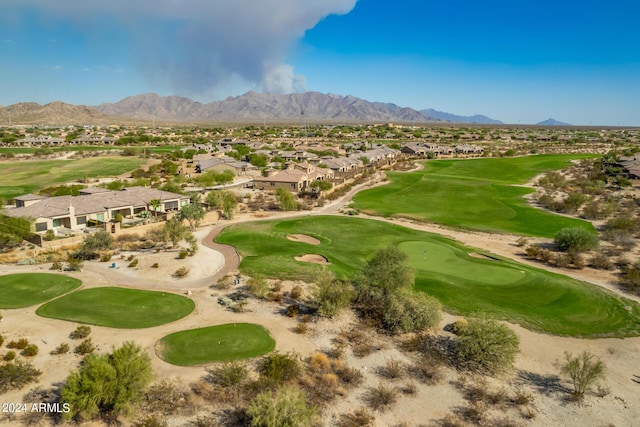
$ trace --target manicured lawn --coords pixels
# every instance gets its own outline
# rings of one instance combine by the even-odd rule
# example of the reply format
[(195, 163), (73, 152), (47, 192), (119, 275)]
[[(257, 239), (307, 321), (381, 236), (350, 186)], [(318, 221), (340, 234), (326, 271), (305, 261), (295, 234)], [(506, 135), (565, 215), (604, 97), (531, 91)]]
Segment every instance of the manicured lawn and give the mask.
[(152, 327), (172, 322), (184, 317), (193, 311), (195, 304), (191, 299), (171, 293), (111, 287), (102, 287), (83, 290), (75, 292), (50, 302), (40, 307), (36, 312), (40, 316), (88, 324), (118, 328), (131, 329)]
[(207, 327), (182, 331), (165, 336), (158, 342), (159, 356), (168, 363), (181, 366), (190, 366), (199, 365), (211, 362), (226, 361), (256, 357), (267, 353), (273, 350), (275, 346), (275, 342), (266, 329), (260, 325), (244, 323), (235, 323)]
[(523, 197), (534, 189), (516, 186), (527, 182), (540, 173), (563, 168), (569, 160), (582, 157), (578, 155), (539, 155), (519, 158), (450, 160), (427, 161), (423, 170), (409, 173), (389, 172), (390, 183), (358, 193), (354, 198), (353, 207), (363, 211), (386, 216), (402, 216), (441, 224), (454, 227), (493, 232), (506, 232), (524, 235), (551, 237), (561, 228), (580, 226), (594, 232), (593, 226), (589, 222), (561, 216), (529, 206)]
[(0, 198), (11, 198), (19, 195), (36, 192), (41, 189), (70, 181), (77, 181), (85, 177), (102, 177), (115, 176), (135, 169), (146, 163), (145, 159), (134, 157), (117, 157), (102, 157), (73, 160), (54, 160), (15, 162), (0, 162)]
[(0, 308), (5, 309), (10, 309), (21, 308), (39, 304), (64, 294), (80, 287), (82, 283), (80, 280), (64, 275), (41, 273), (25, 273), (0, 276)]
[[(479, 311), (485, 311), (528, 328), (554, 334), (588, 337), (620, 336), (640, 336), (640, 306), (632, 301), (616, 296), (593, 285), (491, 255), (494, 259), (478, 258), (468, 255), (474, 250), (437, 235), (414, 230), (380, 221), (352, 217), (314, 216), (299, 219), (241, 224), (227, 228), (218, 236), (217, 241), (236, 246), (243, 258), (240, 269), (248, 275), (263, 274), (270, 277), (312, 280), (321, 266), (295, 261), (295, 256), (307, 253), (321, 254), (331, 262), (330, 268), (339, 277), (345, 278), (362, 268), (375, 251), (391, 244), (397, 245), (408, 254), (416, 273), (416, 288), (440, 299), (449, 312), (466, 315)], [(319, 246), (287, 240), (287, 234), (308, 234), (320, 240)]]

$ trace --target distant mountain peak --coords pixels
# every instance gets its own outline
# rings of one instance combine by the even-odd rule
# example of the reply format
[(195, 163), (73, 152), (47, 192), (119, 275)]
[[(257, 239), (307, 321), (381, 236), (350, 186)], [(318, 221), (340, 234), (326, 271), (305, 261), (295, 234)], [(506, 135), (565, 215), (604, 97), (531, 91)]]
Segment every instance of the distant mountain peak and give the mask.
[(445, 121), (455, 122), (475, 124), (504, 124), (501, 121), (490, 118), (486, 116), (477, 114), (472, 116), (462, 116), (444, 112), (432, 109), (428, 109), (424, 110), (419, 111), (426, 116), (441, 120), (447, 120)]
[(549, 118), (549, 119), (536, 123), (537, 125), (552, 126), (571, 126), (570, 124), (563, 122), (557, 120), (553, 118)]

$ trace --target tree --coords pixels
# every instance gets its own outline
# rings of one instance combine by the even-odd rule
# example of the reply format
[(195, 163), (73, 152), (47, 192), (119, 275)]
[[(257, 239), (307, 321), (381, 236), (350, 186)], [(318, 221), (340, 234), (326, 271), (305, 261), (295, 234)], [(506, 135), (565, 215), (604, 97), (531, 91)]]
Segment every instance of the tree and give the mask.
[(573, 393), (575, 397), (579, 399), (583, 398), (586, 391), (599, 380), (604, 379), (606, 367), (603, 361), (587, 351), (583, 351), (580, 355), (574, 357), (571, 353), (565, 351), (565, 363), (560, 366), (560, 373), (570, 379), (574, 388)]
[(497, 320), (484, 316), (469, 319), (463, 327), (458, 327), (455, 332), (459, 335), (456, 348), (456, 353), (460, 363), (467, 368), (485, 374), (492, 375), (509, 370), (513, 365), (516, 356), (519, 351), (519, 337), (505, 325), (500, 323)]
[(597, 235), (596, 235), (581, 227), (567, 227), (558, 231), (554, 237), (554, 242), (561, 251), (573, 251), (582, 252), (597, 248), (599, 243)]
[(371, 260), (369, 260), (362, 271), (361, 279), (365, 285), (374, 287), (380, 289), (383, 294), (389, 294), (402, 289), (411, 289), (414, 283), (415, 277), (414, 272), (409, 263), (408, 255), (395, 246), (390, 246), (376, 252)]
[(329, 270), (325, 268), (316, 276), (313, 292), (313, 297), (318, 307), (319, 313), (325, 316), (332, 317), (336, 316), (344, 308), (348, 306), (353, 295), (353, 291), (350, 285), (345, 282), (336, 280), (334, 274)]
[(205, 210), (200, 203), (191, 203), (184, 206), (178, 213), (178, 218), (181, 220), (187, 220), (189, 224), (191, 231), (194, 231), (197, 226), (198, 226), (200, 221), (204, 218), (205, 214)]
[(323, 180), (314, 180), (310, 185), (310, 189), (314, 189), (318, 192), (326, 191), (332, 188), (333, 184), (327, 181)]
[(142, 398), (144, 390), (151, 381), (153, 377), (151, 362), (147, 354), (142, 351), (141, 347), (130, 341), (124, 343), (122, 347), (116, 349), (110, 354), (97, 355), (93, 354), (86, 356), (80, 369), (71, 373), (61, 391), (61, 403), (68, 403), (71, 411), (62, 415), (67, 420), (74, 418), (90, 419), (102, 414), (112, 414), (129, 413), (134, 405)]
[(173, 247), (177, 246), (177, 243), (181, 240), (187, 238), (191, 233), (189, 227), (185, 225), (179, 220), (176, 218), (172, 218), (166, 222), (161, 233), (162, 238), (164, 242), (171, 241)]
[(285, 189), (280, 187), (276, 191), (276, 197), (277, 195), (279, 206), (280, 204), (280, 209), (286, 211), (290, 211), (297, 210), (297, 204), (294, 195), (290, 192)]
[(96, 232), (88, 235), (84, 238), (82, 243), (75, 254), (75, 257), (83, 259), (92, 259), (97, 257), (99, 251), (107, 250), (110, 249), (114, 242), (114, 240), (111, 234), (104, 230), (100, 230)]
[(220, 209), (226, 219), (232, 219), (234, 215), (235, 210), (237, 206), (237, 201), (236, 197), (234, 193), (230, 191), (218, 191), (214, 190), (207, 195), (206, 202), (209, 206), (215, 207), (216, 209)]
[(148, 204), (149, 204), (149, 206), (154, 212), (154, 216), (158, 217), (157, 216), (157, 214), (160, 209), (161, 204), (161, 200), (159, 199), (151, 199)]
[(274, 391), (266, 391), (257, 395), (255, 399), (251, 402), (247, 411), (251, 418), (251, 427), (307, 427), (312, 425), (312, 420), (317, 411), (315, 407), (309, 404), (306, 400), (305, 394), (301, 390), (294, 386), (285, 385), (278, 388)]

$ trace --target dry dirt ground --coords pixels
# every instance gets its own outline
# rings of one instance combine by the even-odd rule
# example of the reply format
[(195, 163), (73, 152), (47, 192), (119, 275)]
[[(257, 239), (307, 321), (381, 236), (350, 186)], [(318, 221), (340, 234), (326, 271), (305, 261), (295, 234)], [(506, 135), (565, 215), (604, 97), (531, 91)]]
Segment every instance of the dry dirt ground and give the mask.
[[(176, 367), (160, 360), (155, 353), (155, 343), (166, 334), (186, 329), (232, 322), (250, 322), (265, 325), (276, 341), (276, 349), (283, 352), (295, 351), (306, 357), (315, 351), (331, 348), (331, 338), (356, 322), (352, 312), (347, 312), (335, 319), (320, 319), (305, 336), (294, 333), (296, 321), (283, 315), (284, 305), (250, 299), (245, 313), (232, 313), (217, 303), (220, 291), (208, 288), (223, 274), (234, 273), (239, 261), (234, 249), (212, 243), (211, 238), (219, 231), (220, 225), (198, 230), (197, 235), (204, 243), (194, 257), (178, 260), (176, 252), (136, 253), (139, 262), (137, 268), (127, 268), (124, 260), (115, 260), (117, 268), (109, 268), (110, 263), (87, 262), (82, 272), (68, 273), (82, 280), (84, 288), (112, 285), (149, 289), (160, 289), (188, 295), (197, 303), (194, 312), (181, 320), (162, 326), (138, 330), (124, 330), (93, 326), (91, 336), (100, 351), (107, 351), (127, 340), (138, 342), (150, 355), (157, 379), (181, 379), (186, 382), (196, 381), (205, 374), (204, 367)], [(640, 419), (640, 338), (587, 340), (539, 334), (509, 323), (520, 338), (521, 350), (513, 373), (498, 379), (488, 379), (489, 387), (526, 390), (534, 395), (534, 418), (526, 421), (517, 409), (509, 408), (489, 411), (490, 418), (507, 416), (522, 426), (639, 426)], [(77, 345), (68, 335), (78, 325), (70, 322), (39, 318), (35, 313), (36, 307), (1, 311), (4, 317), (0, 323), (0, 334), (9, 339), (26, 338), (39, 346), (40, 352), (32, 361), (43, 373), (37, 386), (47, 388), (58, 386), (80, 362), (80, 357), (72, 353), (54, 357), (48, 353), (63, 342)], [(463, 377), (475, 381), (467, 374), (448, 369), (445, 380), (437, 385), (425, 385), (415, 381), (417, 392), (410, 396), (402, 395), (394, 407), (384, 412), (375, 412), (377, 426), (395, 426), (405, 421), (409, 426), (440, 425), (439, 421), (447, 414), (467, 404), (454, 384)], [(587, 350), (602, 358), (608, 366), (606, 384), (611, 393), (603, 397), (589, 395), (581, 406), (567, 401), (566, 381), (558, 382), (556, 364), (567, 350), (575, 354)], [(365, 384), (340, 399), (324, 415), (325, 425), (329, 426), (337, 415), (365, 406), (363, 394), (367, 387), (377, 385), (384, 381), (374, 372), (391, 358), (409, 360), (387, 337), (371, 337), (380, 343), (381, 350), (363, 358), (357, 358), (348, 350), (346, 356), (349, 364), (365, 373)], [(514, 236), (461, 232), (436, 226), (396, 220), (398, 224), (446, 235), (476, 248), (529, 263), (522, 259)], [(562, 271), (571, 276), (586, 280), (616, 292), (607, 274), (587, 269), (580, 271)], [(359, 188), (355, 188), (350, 194), (321, 208), (311, 214), (336, 214)], [(0, 274), (33, 271), (46, 271), (48, 266), (29, 266), (1, 265)], [(0, 395), (0, 402), (22, 402), (24, 394), (36, 385), (29, 386)], [(190, 268), (189, 277), (175, 280), (170, 274), (183, 264)], [(19, 425), (18, 419), (0, 413), (0, 425)], [(437, 332), (446, 336), (443, 327), (457, 318), (446, 314)], [(257, 218), (244, 213), (231, 222), (251, 221)], [(295, 283), (283, 282), (283, 291), (289, 290)], [(301, 215), (297, 214), (272, 214), (271, 218)], [(169, 425), (183, 425), (184, 419), (175, 419)], [(390, 384), (400, 386), (410, 381), (404, 379)], [(158, 263), (160, 268), (151, 268), (152, 263)]]

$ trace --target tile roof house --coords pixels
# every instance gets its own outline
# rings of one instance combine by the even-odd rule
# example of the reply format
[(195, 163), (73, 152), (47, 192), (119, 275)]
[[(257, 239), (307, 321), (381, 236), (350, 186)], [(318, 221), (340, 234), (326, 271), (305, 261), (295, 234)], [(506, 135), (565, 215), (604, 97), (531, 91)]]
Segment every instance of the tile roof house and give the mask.
[(263, 177), (255, 177), (253, 180), (255, 188), (263, 190), (274, 190), (278, 188), (284, 188), (290, 191), (298, 192), (307, 190), (314, 180), (329, 180), (333, 179), (333, 172), (331, 169), (321, 168), (308, 163), (294, 163), (292, 162), (287, 165), (287, 169), (278, 171), (273, 169), (267, 172), (267, 176)]
[(12, 208), (5, 208), (3, 212), (6, 216), (32, 218), (35, 222), (35, 232), (44, 232), (50, 229), (56, 231), (60, 229), (79, 230), (86, 228), (88, 221), (107, 222), (113, 219), (119, 214), (123, 217), (130, 218), (143, 211), (152, 210), (150, 206), (151, 200), (156, 199), (160, 201), (159, 212), (177, 211), (191, 201), (188, 196), (145, 187), (129, 187), (119, 191), (112, 191), (100, 188), (84, 188), (79, 196), (69, 196), (47, 197), (29, 194), (15, 198), (16, 206)]

